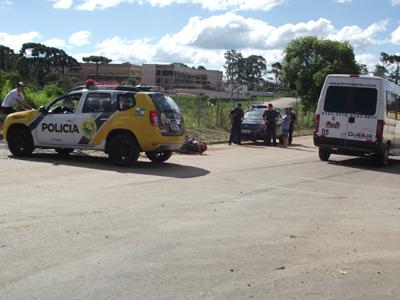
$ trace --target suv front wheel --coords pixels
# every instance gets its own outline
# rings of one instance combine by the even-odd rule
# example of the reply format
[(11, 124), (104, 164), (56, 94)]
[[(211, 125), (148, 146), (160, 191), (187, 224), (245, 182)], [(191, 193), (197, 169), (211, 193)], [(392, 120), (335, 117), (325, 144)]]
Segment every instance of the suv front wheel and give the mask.
[(109, 157), (116, 165), (123, 166), (128, 166), (132, 164), (137, 161), (140, 153), (139, 148), (135, 139), (131, 136), (127, 134), (121, 134), (117, 135), (111, 139), (109, 147), (109, 152), (108, 150)]
[(14, 156), (28, 156), (32, 154), (34, 147), (33, 139), (31, 134), (27, 128), (19, 127), (10, 130), (10, 132), (7, 137), (8, 141), (8, 145), (11, 152)]
[(172, 155), (172, 151), (164, 151), (160, 152), (145, 152), (146, 156), (153, 162), (157, 163), (161, 163), (167, 161), (171, 156)]

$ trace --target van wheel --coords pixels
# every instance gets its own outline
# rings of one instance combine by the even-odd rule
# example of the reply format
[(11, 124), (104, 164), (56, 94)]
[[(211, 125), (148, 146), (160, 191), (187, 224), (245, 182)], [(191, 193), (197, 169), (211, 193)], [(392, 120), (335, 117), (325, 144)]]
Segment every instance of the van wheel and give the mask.
[(327, 150), (323, 148), (319, 148), (319, 157), (321, 161), (328, 161), (330, 157), (331, 153)]
[(17, 127), (17, 128), (12, 129), (8, 135), (7, 140), (8, 138), (8, 145), (9, 149), (13, 155), (18, 157), (29, 156), (31, 155), (34, 149), (34, 145), (32, 136), (28, 129), (26, 128), (21, 127)]
[(172, 155), (172, 151), (164, 151), (160, 152), (145, 152), (146, 156), (153, 162), (157, 163), (161, 163), (167, 161), (171, 156)]
[(381, 152), (376, 154), (376, 161), (379, 167), (384, 167), (388, 165), (389, 161), (389, 151), (388, 147), (385, 147)]
[(74, 150), (75, 149), (69, 148), (55, 148), (54, 150), (60, 155), (67, 155), (71, 154)]
[(127, 134), (119, 134), (112, 138), (110, 142), (108, 154), (110, 159), (117, 165), (122, 166), (128, 166), (132, 164), (137, 161), (140, 153), (139, 148), (135, 139), (131, 136)]

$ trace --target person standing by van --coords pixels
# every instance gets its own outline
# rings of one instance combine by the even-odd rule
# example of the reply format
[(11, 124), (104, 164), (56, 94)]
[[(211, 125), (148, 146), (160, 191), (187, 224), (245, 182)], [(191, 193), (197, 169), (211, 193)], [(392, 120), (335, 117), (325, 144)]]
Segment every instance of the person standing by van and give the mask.
[(228, 144), (231, 145), (232, 142), (236, 143), (240, 145), (241, 143), (241, 124), (244, 117), (244, 113), (241, 107), (241, 103), (238, 103), (236, 108), (232, 109), (229, 115), (229, 116), (231, 123), (231, 132)]
[(272, 145), (271, 144), (271, 137), (272, 139), (273, 145), (276, 146), (277, 145), (276, 140), (276, 124), (278, 116), (278, 112), (274, 109), (272, 104), (270, 102), (268, 105), (268, 109), (264, 111), (263, 115), (263, 119), (265, 123), (266, 127), (266, 135), (265, 144), (268, 146)]
[(293, 107), (289, 107), (290, 122), (289, 127), (289, 131), (288, 144), (290, 145), (292, 144), (294, 128), (297, 117), (295, 113), (292, 108)]
[(283, 143), (282, 147), (285, 148), (286, 148), (289, 142), (289, 134), (290, 130), (291, 118), (289, 108), (284, 108), (284, 114), (282, 117), (282, 133)]
[(1, 108), (2, 112), (8, 115), (9, 114), (16, 112), (15, 107), (15, 106), (19, 105), (22, 109), (27, 110), (28, 110), (32, 109), (31, 105), (25, 100), (23, 92), (24, 88), (24, 83), (22, 82), (18, 82), (16, 88), (10, 91), (4, 99), (2, 103)]

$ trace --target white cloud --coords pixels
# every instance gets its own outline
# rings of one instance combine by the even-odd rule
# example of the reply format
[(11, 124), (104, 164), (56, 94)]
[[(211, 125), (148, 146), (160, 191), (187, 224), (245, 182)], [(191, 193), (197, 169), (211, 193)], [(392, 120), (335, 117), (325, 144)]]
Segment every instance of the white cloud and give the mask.
[(73, 0), (54, 0), (55, 3), (54, 3), (53, 7), (57, 9), (69, 9), (73, 4)]
[(347, 3), (351, 3), (353, 1), (351, 0), (337, 0), (334, 2), (341, 4)]
[(71, 35), (69, 39), (69, 43), (75, 46), (81, 46), (86, 45), (90, 43), (89, 40), (91, 33), (90, 31), (80, 31)]
[(40, 34), (38, 32), (33, 31), (29, 32), (15, 35), (7, 34), (9, 33), (0, 32), (0, 45), (3, 45), (13, 49), (15, 51), (19, 51), (21, 48), (22, 44), (30, 42), (36, 42), (37, 39), (40, 38)]
[(391, 42), (395, 44), (400, 44), (400, 25), (395, 31), (391, 33)]
[(274, 7), (286, 3), (288, 0), (84, 0), (82, 4), (78, 5), (76, 9), (92, 11), (96, 9), (105, 9), (117, 6), (124, 3), (147, 4), (154, 6), (163, 7), (175, 4), (189, 4), (200, 5), (204, 9), (213, 11), (220, 10), (261, 10), (266, 11), (270, 10)]
[(55, 38), (51, 39), (49, 39), (45, 41), (41, 42), (45, 45), (50, 47), (61, 48), (65, 47), (65, 41), (61, 39)]
[(0, 6), (9, 6), (14, 4), (15, 3), (11, 0), (3, 0), (1, 1), (0, 2)]
[(168, 35), (163, 38), (164, 42), (171, 39), (175, 44), (179, 44), (206, 49), (238, 49), (242, 48), (265, 49), (263, 50), (271, 49), (282, 48), (292, 39), (299, 36), (312, 35), (323, 37), (333, 32), (334, 28), (328, 20), (322, 18), (316, 21), (311, 21), (304, 23), (291, 24), (289, 23), (276, 28), (263, 21), (251, 18), (246, 18), (230, 12), (225, 14), (204, 19), (197, 17), (192, 17), (184, 28), (179, 32), (174, 35)]
[(400, 0), (391, 0), (391, 2), (393, 6), (398, 5), (400, 5)]
[[(95, 55), (101, 55), (111, 58), (115, 62), (122, 62), (129, 61), (133, 63), (169, 63), (177, 61), (189, 64), (197, 64), (219, 66), (224, 64), (224, 52), (228, 49), (237, 49), (245, 56), (256, 54), (264, 56), (269, 64), (281, 60), (283, 56), (283, 50), (293, 38), (312, 35), (321, 38), (327, 38), (341, 41), (348, 40), (357, 50), (379, 42), (374, 37), (379, 32), (386, 30), (387, 21), (375, 23), (363, 29), (357, 26), (348, 26), (338, 29), (333, 26), (330, 20), (322, 18), (294, 24), (289, 23), (278, 27), (273, 26), (261, 20), (244, 17), (230, 12), (221, 15), (213, 16), (208, 18), (192, 17), (180, 31), (174, 34), (168, 34), (157, 40), (146, 39), (138, 40), (129, 40), (117, 36), (109, 38), (97, 44)], [(367, 60), (368, 56), (360, 56), (363, 62)]]
[(379, 62), (379, 58), (374, 55), (370, 54), (361, 54), (355, 56), (356, 61), (361, 64), (365, 64), (370, 72), (372, 72), (375, 70), (375, 66), (377, 62), (378, 60)]
[(343, 27), (342, 29), (332, 34), (327, 36), (327, 38), (340, 41), (349, 41), (351, 45), (355, 48), (363, 48), (379, 43), (379, 42), (375, 37), (377, 33), (382, 32), (387, 30), (387, 26), (388, 22), (387, 20), (376, 23), (374, 23), (365, 29), (363, 29), (356, 25)]

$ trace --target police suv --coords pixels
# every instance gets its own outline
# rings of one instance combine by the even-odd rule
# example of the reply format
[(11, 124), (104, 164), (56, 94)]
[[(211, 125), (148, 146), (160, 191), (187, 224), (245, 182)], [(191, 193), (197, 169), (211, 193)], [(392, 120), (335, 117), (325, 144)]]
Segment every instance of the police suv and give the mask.
[(118, 165), (129, 165), (137, 161), (140, 152), (144, 152), (149, 159), (154, 162), (163, 162), (169, 159), (174, 151), (180, 149), (184, 141), (183, 128), (183, 118), (177, 105), (171, 98), (161, 93), (153, 92), (144, 92), (139, 89), (132, 87), (105, 85), (100, 85), (92, 87), (81, 86), (72, 89), (65, 94), (39, 109), (14, 113), (7, 116), (3, 128), (4, 137), (12, 154), (16, 156), (29, 156), (35, 148), (54, 148), (59, 154), (68, 154), (77, 149), (84, 149), (101, 150), (108, 154), (111, 160)]
[(387, 165), (389, 155), (400, 155), (400, 86), (380, 77), (351, 75), (328, 75), (323, 86), (317, 107), (316, 118), (316, 126), (314, 134), (314, 144), (319, 147), (319, 158), (324, 161), (328, 160), (331, 154), (340, 154), (360, 156), (373, 156), (381, 166)]

